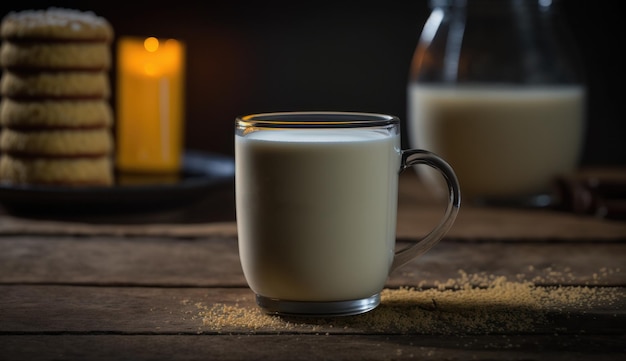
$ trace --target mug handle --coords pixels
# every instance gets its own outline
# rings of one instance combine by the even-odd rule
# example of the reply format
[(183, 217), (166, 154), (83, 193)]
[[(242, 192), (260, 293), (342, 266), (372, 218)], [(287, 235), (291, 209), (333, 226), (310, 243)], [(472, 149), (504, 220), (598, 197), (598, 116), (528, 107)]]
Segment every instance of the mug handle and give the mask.
[(452, 168), (447, 162), (434, 153), (425, 150), (417, 149), (402, 150), (401, 165), (399, 172), (401, 173), (409, 167), (420, 164), (424, 164), (432, 167), (439, 171), (443, 176), (448, 186), (448, 201), (446, 210), (439, 224), (417, 243), (406, 248), (395, 252), (393, 261), (390, 272), (394, 270), (425, 253), (443, 238), (453, 224), (459, 211), (461, 199), (459, 183), (457, 177)]

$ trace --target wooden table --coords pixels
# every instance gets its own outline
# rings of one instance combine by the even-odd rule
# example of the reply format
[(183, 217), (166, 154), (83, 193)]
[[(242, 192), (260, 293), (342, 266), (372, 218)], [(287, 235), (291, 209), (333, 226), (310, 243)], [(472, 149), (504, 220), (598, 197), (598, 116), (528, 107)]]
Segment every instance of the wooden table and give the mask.
[[(129, 221), (132, 217), (58, 221), (29, 219), (5, 214), (0, 217), (0, 360), (245, 360), (339, 360), (466, 359), (487, 360), (618, 360), (626, 354), (626, 222), (546, 210), (476, 207), (465, 203), (454, 226), (446, 238), (423, 257), (397, 270), (389, 278), (381, 306), (365, 315), (331, 319), (292, 319), (264, 315), (258, 310), (239, 265), (231, 186), (224, 188), (221, 203), (212, 198), (183, 211), (193, 221), (181, 222), (173, 213), (154, 215), (155, 222)], [(401, 247), (417, 240), (433, 226), (443, 210), (437, 200), (427, 198), (413, 173), (409, 172), (401, 176), (398, 243)]]

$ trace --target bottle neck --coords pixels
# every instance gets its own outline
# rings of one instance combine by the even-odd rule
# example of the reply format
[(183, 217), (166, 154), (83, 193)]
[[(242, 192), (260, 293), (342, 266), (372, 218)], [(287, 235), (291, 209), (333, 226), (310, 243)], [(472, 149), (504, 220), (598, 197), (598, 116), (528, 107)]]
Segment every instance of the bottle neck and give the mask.
[(495, 82), (515, 84), (528, 83), (565, 83), (578, 82), (581, 67), (577, 59), (577, 53), (566, 28), (555, 22), (555, 0), (430, 0), (430, 4), (439, 21), (430, 30), (431, 37), (421, 43), (422, 48), (418, 49), (420, 54), (428, 53), (428, 57), (419, 55), (413, 67), (420, 70), (420, 79), (449, 82)]

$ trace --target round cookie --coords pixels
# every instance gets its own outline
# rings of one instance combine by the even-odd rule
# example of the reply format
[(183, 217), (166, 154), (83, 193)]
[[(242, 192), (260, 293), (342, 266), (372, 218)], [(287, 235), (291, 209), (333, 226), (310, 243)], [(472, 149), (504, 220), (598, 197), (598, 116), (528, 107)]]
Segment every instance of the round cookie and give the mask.
[(53, 7), (40, 10), (27, 10), (8, 13), (2, 20), (0, 28), (0, 38), (11, 40), (36, 40), (47, 39), (81, 41), (98, 41), (111, 43), (113, 36), (113, 29), (109, 22), (104, 18), (96, 15), (90, 11)]
[(58, 43), (50, 42), (46, 43), (36, 42), (15, 42), (4, 41), (0, 48), (0, 63), (5, 68), (11, 70), (77, 70), (108, 70), (111, 65), (111, 57), (109, 44), (100, 42), (101, 43)]
[(30, 73), (4, 72), (0, 80), (0, 90), (2, 95), (8, 97), (16, 99), (39, 99), (43, 98), (56, 99), (97, 99), (108, 98), (111, 92), (108, 74), (104, 72), (68, 71), (61, 72), (42, 72)]
[(113, 123), (113, 112), (109, 103), (104, 100), (63, 100), (23, 101), (18, 101), (8, 98), (4, 98), (0, 103), (0, 125), (8, 128), (19, 129), (27, 129), (36, 128), (40, 129), (53, 128), (93, 128), (112, 127)]
[(95, 158), (45, 158), (15, 157), (8, 155), (2, 155), (0, 158), (0, 181), (7, 182), (13, 184), (61, 185), (68, 186), (108, 186), (112, 185), (114, 181), (112, 168), (113, 166), (111, 158), (106, 156)]
[(54, 157), (89, 157), (106, 155), (111, 153), (113, 149), (113, 141), (111, 132), (107, 128), (93, 129), (54, 130), (34, 131), (17, 131), (9, 128), (5, 128), (0, 135), (0, 150), (8, 155), (29, 156)]

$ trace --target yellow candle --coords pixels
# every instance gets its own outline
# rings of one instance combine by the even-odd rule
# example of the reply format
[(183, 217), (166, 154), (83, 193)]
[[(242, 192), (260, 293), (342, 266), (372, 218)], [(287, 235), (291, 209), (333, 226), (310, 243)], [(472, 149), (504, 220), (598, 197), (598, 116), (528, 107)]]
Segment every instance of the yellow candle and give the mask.
[(118, 41), (117, 52), (116, 133), (116, 167), (123, 172), (158, 173), (171, 173), (180, 171), (183, 144), (184, 116), (185, 46), (183, 42), (172, 39), (121, 37)]

